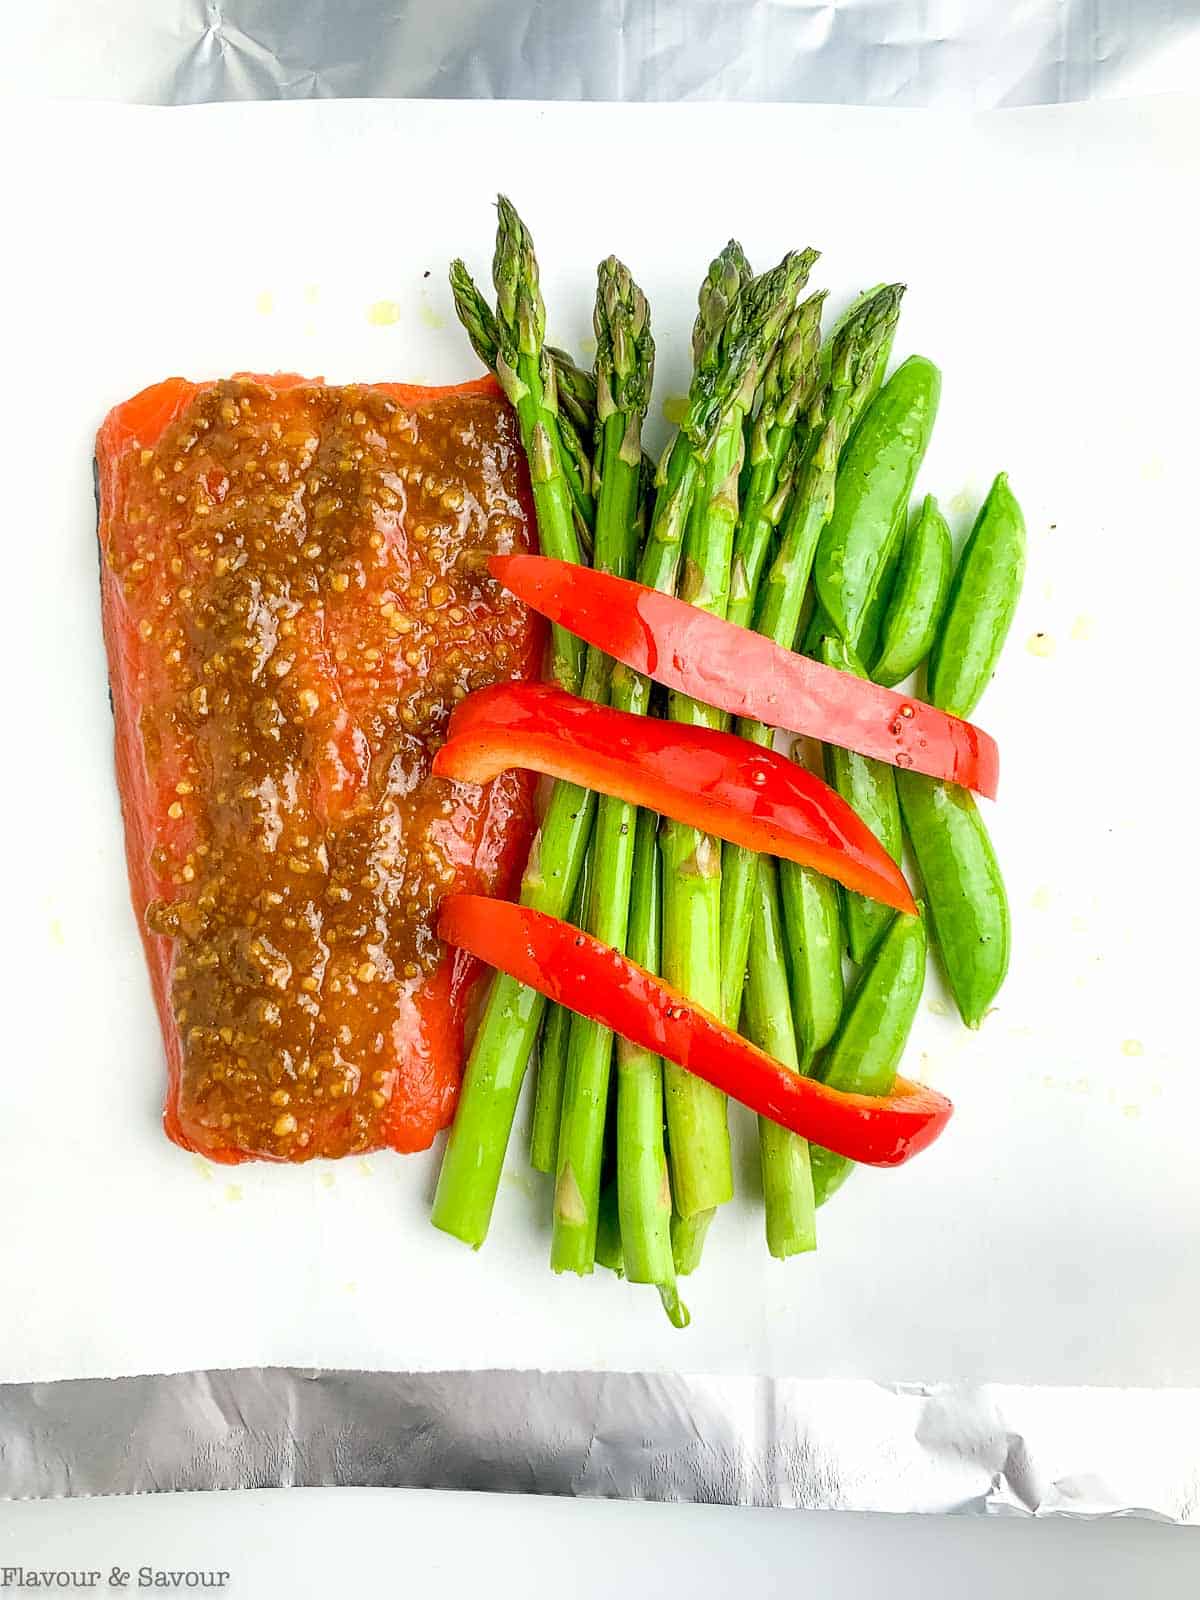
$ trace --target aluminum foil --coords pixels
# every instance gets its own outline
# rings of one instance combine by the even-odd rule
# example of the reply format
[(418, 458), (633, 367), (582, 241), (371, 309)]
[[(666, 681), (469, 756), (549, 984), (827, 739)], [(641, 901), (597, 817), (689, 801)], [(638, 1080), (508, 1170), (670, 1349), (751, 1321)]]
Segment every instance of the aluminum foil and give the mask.
[(229, 1488), (312, 1486), (421, 1487), (814, 1509), (1093, 1516), (1119, 1511), (1179, 1522), (1200, 1521), (1200, 1472), (1193, 1442), (1200, 1433), (1200, 1392), (1012, 1387), (887, 1389), (868, 1383), (637, 1374), (482, 1372), (412, 1374), (245, 1369), (234, 1371), (0, 1387), (0, 1497), (17, 1498)]
[(11, 93), (68, 95), (169, 104), (232, 99), (390, 96), (394, 97), (648, 100), (727, 99), (978, 108), (1039, 104), (1194, 87), (1200, 18), (1195, 0), (950, 0), (534, 0), (459, 0), (445, 6), (407, 0), (349, 0), (303, 7), (291, 0), (109, 0), (102, 7), (81, 9), (73, 0), (43, 0), (7, 19), (0, 81)]

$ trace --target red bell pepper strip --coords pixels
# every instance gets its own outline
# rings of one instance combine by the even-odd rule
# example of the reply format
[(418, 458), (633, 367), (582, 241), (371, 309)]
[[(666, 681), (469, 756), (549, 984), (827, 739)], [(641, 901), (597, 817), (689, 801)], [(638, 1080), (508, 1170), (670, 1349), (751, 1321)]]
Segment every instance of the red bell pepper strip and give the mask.
[(636, 671), (704, 703), (970, 789), (995, 799), (1000, 755), (993, 738), (974, 725), (910, 697), (804, 657), (756, 633), (635, 582), (543, 557), (515, 554), (491, 558), (491, 573), (524, 603)]
[(462, 893), (445, 898), (439, 912), (439, 935), (448, 943), (468, 951), (558, 1003), (609, 1028), (632, 1043), (680, 1065), (763, 1116), (833, 1152), (860, 1163), (882, 1167), (900, 1165), (933, 1142), (952, 1115), (952, 1102), (932, 1089), (898, 1078), (892, 1094), (876, 1097), (840, 1091), (791, 1071), (624, 955), (564, 921), (516, 904)]
[(911, 914), (916, 908), (902, 872), (872, 832), (837, 793), (808, 771), (775, 752), (732, 734), (635, 715), (583, 701), (549, 684), (507, 683), (480, 690), (460, 703), (451, 717), (448, 742), (435, 756), (434, 774), (464, 782), (486, 783), (510, 767), (528, 768), (650, 809), (733, 843), (802, 863), (869, 897)]

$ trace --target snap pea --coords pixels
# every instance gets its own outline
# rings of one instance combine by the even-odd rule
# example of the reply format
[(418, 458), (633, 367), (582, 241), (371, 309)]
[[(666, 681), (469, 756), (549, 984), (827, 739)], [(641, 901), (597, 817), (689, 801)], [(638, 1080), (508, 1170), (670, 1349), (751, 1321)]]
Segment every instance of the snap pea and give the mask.
[[(885, 763), (833, 745), (825, 747), (826, 778), (882, 843), (894, 860), (899, 863), (902, 845), (902, 830), (895, 783), (895, 769)], [(843, 914), (850, 956), (858, 963), (865, 961), (895, 915), (889, 906), (847, 890), (842, 897)], [(842, 641), (827, 636), (822, 640), (821, 658), (826, 665), (866, 678), (866, 673), (850, 649)]]
[(890, 555), (901, 530), (900, 518), (905, 515), (918, 469), (925, 453), (936, 414), (940, 390), (940, 370), (924, 357), (912, 356), (893, 373), (863, 415), (839, 465), (834, 512), (821, 537), (813, 568), (819, 599), (840, 636), (857, 650), (870, 609), (885, 581)]
[[(924, 883), (930, 919), (947, 980), (963, 1020), (971, 1028), (979, 1027), (1005, 979), (1010, 957), (1011, 923), (1004, 883), (984, 819), (973, 796), (965, 789), (902, 770), (896, 774), (902, 817)], [(998, 475), (981, 509), (955, 573), (928, 667), (928, 697), (938, 708), (970, 716), (991, 676), (1015, 609), (1024, 568), (1025, 531), (1022, 514), (1003, 474)]]
[[(820, 1074), (824, 1082), (842, 1091), (878, 1096), (890, 1093), (921, 998), (926, 964), (926, 936), (922, 917), (897, 914), (850, 998), (837, 1033), (825, 1057)], [(813, 1144), (810, 1156), (816, 1203), (821, 1205), (842, 1183), (855, 1163)]]
[(897, 576), (908, 518), (908, 506), (906, 502), (898, 511), (895, 522), (884, 549), (878, 581), (864, 610), (856, 641), (856, 652), (865, 663), (877, 650), (881, 631)]
[(884, 621), (881, 644), (871, 674), (875, 681), (890, 687), (899, 683), (918, 667), (929, 652), (946, 602), (952, 569), (952, 547), (949, 529), (933, 495), (927, 495), (903, 542), (896, 576)]
[(932, 648), (927, 672), (928, 696), (934, 705), (959, 717), (970, 717), (989, 682), (1013, 619), (1024, 573), (1026, 536), (1022, 510), (1012, 493), (1005, 473), (998, 474), (981, 508), (954, 573), (944, 616)]
[(781, 860), (779, 864), (780, 886), (789, 955), (790, 986), (800, 1071), (808, 1074), (817, 1055), (835, 1035), (845, 1001), (838, 885), (830, 879), (796, 863)]
[(1004, 884), (988, 832), (973, 796), (966, 789), (901, 770), (896, 776), (903, 819), (924, 884), (930, 919), (949, 985), (965, 1024), (977, 1029), (1000, 988), (1008, 968), (1011, 940), (1009, 911)]

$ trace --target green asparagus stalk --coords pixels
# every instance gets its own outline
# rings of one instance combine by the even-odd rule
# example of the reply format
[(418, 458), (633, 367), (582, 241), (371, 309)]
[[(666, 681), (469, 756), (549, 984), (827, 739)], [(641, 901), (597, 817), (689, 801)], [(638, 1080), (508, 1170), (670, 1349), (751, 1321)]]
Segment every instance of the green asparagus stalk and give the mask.
[[(891, 343), (903, 288), (894, 284), (878, 291), (834, 335), (828, 386), (814, 399), (804, 423), (808, 442), (793, 440), (793, 460), (794, 493), (783, 519), (778, 550), (758, 593), (754, 627), (783, 647), (793, 647), (818, 539), (832, 512), (839, 455), (861, 404), (861, 396), (875, 381), (880, 347)], [(724, 958), (720, 1015), (732, 1026), (740, 1013), (758, 860), (754, 853), (735, 846), (726, 846), (723, 859), (722, 946)], [(760, 722), (741, 718), (738, 732), (764, 747), (772, 741), (773, 729)]]
[[(877, 353), (875, 371), (861, 386), (851, 407), (849, 426), (851, 432), (859, 418), (882, 385), (891, 354), (896, 326), (894, 320)], [(828, 382), (831, 374), (832, 353), (838, 336), (845, 326), (860, 315), (863, 309), (882, 291), (889, 289), (887, 284), (879, 284), (859, 294), (841, 314), (831, 330), (823, 352), (822, 365), (822, 382)]]
[[(657, 1056), (620, 1038), (617, 1043), (617, 1188), (625, 1272), (631, 1282), (656, 1284), (669, 1316), (676, 1326), (685, 1326), (688, 1319), (677, 1292), (671, 1233), (672, 1206), (664, 1140), (663, 1064)], [(631, 906), (627, 945), (629, 955), (648, 971), (657, 972), (660, 957), (661, 875), (657, 841), (657, 817), (645, 811), (638, 813), (634, 853)]]
[[(596, 566), (624, 577), (631, 574), (635, 560), (642, 453), (641, 430), (652, 386), (653, 352), (646, 301), (625, 268), (611, 257), (600, 266), (595, 313), (597, 413), (600, 481), (596, 528)], [(590, 1272), (594, 1264), (604, 1130), (613, 1047), (612, 1032), (579, 1016), (572, 1021), (558, 1143), (551, 1262), (555, 1271)], [(584, 926), (606, 943), (623, 950), (628, 922), (634, 838), (631, 823), (622, 819), (626, 809), (600, 804), (591, 851), (592, 885), (584, 911)], [(610, 662), (600, 651), (589, 652), (587, 678), (596, 670), (592, 698), (607, 700)]]
[[(591, 459), (584, 441), (591, 436), (594, 426), (595, 394), (591, 376), (582, 372), (565, 351), (544, 345), (547, 380), (552, 384), (561, 452), (561, 466), (573, 503), (577, 535), (584, 550), (590, 552), (591, 532), (595, 514)], [(494, 314), (462, 260), (456, 260), (450, 265), (450, 284), (456, 311), (475, 351), (485, 366), (496, 373), (500, 347), (500, 329)]]
[(699, 1266), (708, 1232), (716, 1213), (715, 1207), (686, 1218), (675, 1211), (672, 1216), (671, 1229), (672, 1250), (677, 1277), (684, 1277), (694, 1272)]
[[(727, 331), (730, 313), (753, 276), (740, 244), (732, 239), (712, 262), (698, 293), (698, 309), (692, 336), (694, 375), (689, 397), (691, 414), (697, 414), (706, 394), (717, 391), (735, 395), (746, 379), (746, 363), (753, 353), (740, 338), (740, 319)], [(700, 464), (688, 435), (681, 429), (663, 456), (657, 477), (654, 510), (639, 577), (643, 583), (666, 592), (675, 591), (689, 509), (700, 474)], [(685, 1220), (674, 1210), (671, 1219), (672, 1252), (678, 1274), (694, 1271), (714, 1212), (710, 1210)], [(650, 681), (619, 666), (614, 670), (612, 702), (617, 708), (645, 713), (649, 709)], [(676, 1326), (686, 1326), (687, 1310), (663, 1281), (658, 1288), (669, 1316)], [(617, 825), (634, 826), (635, 808), (623, 806), (616, 814)], [(619, 802), (601, 799), (601, 807), (620, 806)]]
[[(776, 862), (767, 856), (759, 864), (753, 913), (745, 1010), (747, 1033), (754, 1043), (798, 1074), (801, 1070), (789, 998), (786, 941), (779, 899)], [(767, 1119), (759, 1117), (760, 1152), (768, 1249), (777, 1260), (816, 1249), (815, 1208), (809, 1146), (805, 1139)]]
[[(556, 390), (544, 344), (545, 316), (532, 240), (510, 203), (501, 196), (493, 273), (497, 295), (496, 313), (490, 320), (479, 313), (482, 298), (465, 295), (466, 270), (457, 262), (451, 274), (460, 316), (479, 353), (484, 336), (495, 335), (494, 371), (515, 411), (530, 473), (541, 548), (546, 555), (577, 562), (580, 557), (572, 500), (563, 471), (556, 409)], [(545, 1008), (545, 998), (505, 975), (495, 977), (466, 1067), (456, 1116), (448, 1139), (431, 1215), (434, 1225), (478, 1248), (486, 1237), (526, 1067)], [(596, 797), (584, 789), (556, 783), (522, 878), (520, 903), (556, 916), (566, 915), (575, 892), (594, 815)], [(552, 674), (560, 686), (578, 692), (584, 660), (579, 641), (559, 629), (553, 631)]]
[(781, 512), (786, 504), (787, 488), (780, 485), (780, 470), (792, 443), (799, 419), (813, 400), (819, 381), (820, 318), (827, 291), (812, 294), (790, 314), (779, 344), (764, 373), (758, 410), (749, 433), (746, 485), (735, 538), (731, 581), (727, 619), (745, 627), (752, 622), (759, 580)]
[[(534, 1170), (547, 1174), (556, 1171), (558, 1136), (566, 1072), (571, 1013), (560, 1006), (550, 1005), (543, 1018), (538, 1046), (536, 1092), (530, 1140), (530, 1164)], [(583, 913), (581, 906), (569, 919), (577, 924)], [(579, 906), (578, 892), (575, 904)]]
[(594, 374), (578, 366), (568, 352), (553, 346), (546, 346), (555, 371), (560, 417), (569, 417), (581, 437), (590, 438), (594, 432), (596, 412), (596, 386)]
[(719, 365), (721, 339), (731, 311), (745, 286), (752, 280), (753, 274), (742, 247), (737, 240), (731, 239), (712, 261), (698, 292), (698, 309), (692, 332), (693, 365), (695, 374), (714, 373)]
[(835, 1035), (844, 1005), (843, 943), (838, 883), (797, 863), (779, 862), (779, 875), (789, 958), (791, 1010), (801, 1073), (810, 1074), (817, 1056)]
[(619, 1218), (616, 1180), (610, 1179), (604, 1184), (600, 1199), (595, 1256), (596, 1263), (620, 1277), (626, 1276), (626, 1267)]
[[(732, 240), (713, 262), (701, 288), (693, 339), (695, 366), (689, 400), (689, 420), (664, 457), (652, 521), (640, 572), (642, 582), (665, 591), (676, 587), (689, 506), (701, 472), (700, 456), (706, 449), (715, 456), (720, 435), (740, 439), (742, 420), (760, 370), (785, 316), (813, 257), (790, 257), (763, 280), (750, 280), (742, 249)], [(556, 1270), (589, 1271), (594, 1257), (598, 1151), (602, 1143), (605, 1085), (611, 1065), (612, 1041), (606, 1031), (581, 1018), (573, 1027), (560, 1138), (552, 1264)], [(618, 944), (628, 923), (636, 809), (610, 797), (601, 797), (596, 825), (590, 932)], [(645, 713), (649, 704), (650, 682), (618, 665), (612, 674), (611, 697), (617, 708)]]
[[(572, 1013), (560, 1006), (550, 1004), (545, 1015), (538, 1047), (537, 1082), (530, 1141), (530, 1164), (535, 1170), (548, 1174), (556, 1171), (558, 1137)], [(585, 860), (572, 904), (570, 920), (578, 926), (583, 921), (589, 888), (589, 855)]]
[[(712, 395), (736, 395), (746, 382), (748, 364), (755, 352), (743, 335), (744, 318), (740, 311), (726, 337), (730, 314), (751, 274), (739, 243), (732, 240), (713, 261), (700, 288), (693, 340), (695, 367), (689, 398), (692, 416), (697, 416)], [(690, 506), (701, 471), (693, 442), (681, 428), (667, 448), (656, 473), (653, 510), (639, 573), (642, 582), (667, 593), (675, 590)], [(649, 709), (651, 681), (619, 665), (614, 668), (611, 681), (611, 703), (619, 709), (645, 714)], [(630, 836), (636, 825), (637, 810), (609, 797), (602, 797), (603, 836), (611, 839)], [(596, 894), (613, 903), (629, 900), (630, 884), (610, 862), (596, 874)], [(707, 1222), (683, 1223), (681, 1249), (687, 1271), (694, 1264)], [(687, 1315), (663, 1283), (659, 1289), (672, 1320)], [(703, 444), (704, 434), (697, 428), (697, 436)]]
[[(874, 371), (856, 386), (850, 401), (846, 429), (846, 441), (850, 437), (860, 418), (882, 386), (893, 346), (896, 323), (894, 318), (877, 352)], [(797, 633), (802, 653), (813, 656), (817, 653), (822, 636), (831, 630), (832, 625), (813, 589), (808, 592), (808, 604)], [(864, 308), (890, 286), (878, 285), (862, 293), (838, 318), (822, 350), (822, 382), (828, 384), (832, 367), (832, 353), (844, 328), (861, 315)]]
[[(680, 595), (713, 615), (725, 616), (728, 604), (745, 422), (762, 373), (816, 258), (814, 250), (787, 255), (778, 267), (747, 284), (730, 308), (721, 338), (722, 347), (747, 350), (740, 386), (725, 390), (724, 406), (711, 423), (711, 446), (703, 450), (704, 477), (689, 520)], [(688, 997), (716, 1014), (721, 1008), (720, 902), (722, 857), (718, 840), (673, 821), (666, 824), (662, 840), (664, 870), (663, 977)], [(733, 1181), (725, 1096), (670, 1062), (665, 1066), (673, 1191), (677, 1208), (684, 1219), (712, 1209), (732, 1197)], [(723, 718), (713, 709), (677, 692), (669, 698), (669, 716), (679, 722), (718, 728)], [(702, 426), (708, 402), (690, 410), (693, 426)]]
[[(801, 465), (793, 467), (796, 489), (784, 520), (778, 551), (759, 595), (755, 625), (760, 632), (789, 648), (794, 644), (817, 543), (832, 512), (839, 456), (865, 392), (876, 382), (880, 349), (890, 343), (899, 312), (900, 286), (889, 286), (864, 303), (834, 334), (827, 387), (813, 404), (808, 419), (810, 443)], [(751, 1025), (763, 1037), (758, 1040), (798, 1071), (811, 1064), (811, 1053), (797, 1053), (797, 1020), (792, 1010), (775, 868), (748, 851), (727, 845), (724, 853), (722, 1014), (730, 1021), (739, 1014), (748, 960), (751, 989), (746, 998)], [(772, 1254), (782, 1258), (816, 1246), (807, 1146), (760, 1120), (760, 1145), (768, 1242)], [(737, 730), (761, 746), (770, 744), (774, 730), (762, 723), (742, 718)], [(792, 876), (784, 885), (787, 901), (794, 904), (800, 891), (790, 863), (781, 864)], [(794, 959), (803, 976), (806, 951), (798, 950)], [(798, 456), (804, 445), (794, 441), (793, 450)]]
[[(486, 1237), (526, 1067), (545, 1009), (544, 997), (501, 974), (494, 979), (467, 1065), (458, 1110), (448, 1143), (433, 1208), (433, 1224), (478, 1248)], [(693, 381), (686, 424), (665, 452), (658, 471), (653, 512), (640, 574), (642, 581), (665, 590), (674, 590), (688, 513), (699, 472), (697, 449), (704, 449), (729, 397), (737, 395), (758, 352), (740, 315), (728, 340), (718, 335)], [(521, 903), (561, 917), (571, 905), (592, 827), (595, 796), (571, 785), (557, 784), (533, 847), (521, 886)], [(507, 203), (502, 203), (497, 255), (498, 330), (514, 324), (510, 310), (540, 306), (535, 261), (527, 236)], [(543, 496), (554, 521), (544, 528), (538, 504), (542, 550), (566, 559), (577, 558), (568, 493)], [(612, 673), (612, 703), (644, 712), (649, 702), (649, 682), (623, 670)], [(514, 366), (499, 347), (517, 342), (511, 333), (497, 339), (496, 374), (520, 401), (518, 422), (531, 421), (531, 390), (513, 381)], [(535, 486), (545, 473), (548, 442), (552, 448), (557, 431), (544, 422), (539, 430), (521, 428)], [(554, 649), (554, 676), (566, 687), (577, 685), (578, 656), (567, 647)], [(527, 371), (544, 396), (537, 353), (526, 352), (518, 379)], [(537, 317), (525, 315), (520, 327), (525, 334), (540, 334)], [(522, 272), (532, 285), (519, 290)]]

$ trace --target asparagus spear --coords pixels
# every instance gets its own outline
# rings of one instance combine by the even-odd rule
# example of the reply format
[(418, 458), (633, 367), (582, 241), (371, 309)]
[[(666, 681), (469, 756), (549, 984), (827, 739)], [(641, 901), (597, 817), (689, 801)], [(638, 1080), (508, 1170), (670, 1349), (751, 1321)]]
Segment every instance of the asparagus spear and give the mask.
[[(800, 417), (812, 402), (819, 378), (820, 317), (827, 291), (819, 291), (809, 297), (789, 315), (780, 343), (764, 373), (758, 410), (749, 433), (747, 483), (735, 538), (728, 615), (729, 620), (744, 626), (752, 622), (759, 580), (774, 530), (786, 502), (787, 488), (779, 484), (780, 469), (792, 443)], [(738, 1020), (726, 1018), (735, 1027)]]
[[(779, 548), (760, 595), (755, 622), (758, 631), (789, 648), (794, 641), (818, 539), (832, 512), (838, 460), (864, 392), (876, 381), (880, 349), (890, 343), (898, 315), (902, 289), (892, 285), (878, 292), (835, 332), (829, 360), (829, 384), (812, 406), (808, 420), (812, 443), (795, 475), (796, 489), (784, 521)], [(797, 1054), (775, 866), (745, 850), (727, 846), (724, 853), (722, 1013), (728, 1021), (738, 1015), (749, 957), (748, 1019), (756, 1041), (799, 1070), (811, 1063)], [(804, 1140), (760, 1120), (760, 1146), (768, 1243), (772, 1255), (781, 1258), (815, 1247), (814, 1204), (807, 1146)], [(742, 718), (738, 732), (764, 746), (772, 742), (773, 730), (765, 724)], [(790, 880), (784, 885), (789, 903), (794, 902), (798, 886)], [(802, 448), (798, 440), (792, 447), (798, 457)]]
[[(707, 434), (712, 443), (700, 451), (704, 459), (703, 483), (689, 517), (681, 596), (715, 615), (725, 615), (728, 603), (745, 420), (763, 371), (816, 257), (814, 250), (787, 255), (777, 268), (747, 283), (731, 306), (719, 341), (724, 350), (745, 350), (740, 383), (735, 388), (705, 381), (706, 374), (699, 371), (700, 405), (692, 403), (685, 426)], [(704, 1008), (719, 1014), (721, 1003), (720, 927), (721, 847), (712, 837), (673, 821), (666, 824), (662, 839), (664, 871), (663, 977)], [(665, 1067), (673, 1190), (677, 1209), (685, 1219), (710, 1210), (733, 1196), (732, 1165), (724, 1095), (670, 1062)], [(686, 696), (671, 694), (668, 711), (673, 720), (695, 725), (720, 726), (720, 713)], [(712, 410), (717, 396), (724, 393), (720, 411)]]
[(596, 1262), (620, 1277), (626, 1276), (626, 1267), (618, 1211), (618, 1203), (615, 1180), (609, 1179), (604, 1186), (601, 1197), (595, 1256)]
[[(531, 1136), (531, 1165), (537, 1170), (548, 1173), (556, 1172), (558, 1140), (572, 1016), (564, 1007), (551, 1006), (543, 1024), (539, 1052), (537, 1090)], [(643, 450), (640, 467), (637, 509), (633, 533), (634, 548), (641, 549), (653, 507), (655, 464)], [(592, 853), (589, 848), (571, 911), (571, 921), (581, 924), (589, 901)], [(591, 379), (591, 396), (595, 400), (595, 381)]]
[[(686, 1326), (688, 1315), (678, 1296), (671, 1235), (672, 1204), (664, 1141), (663, 1074), (660, 1058), (623, 1040), (617, 1040), (617, 1189), (625, 1272), (631, 1282), (656, 1284), (669, 1317), (676, 1326)], [(657, 971), (660, 949), (661, 877), (657, 840), (657, 817), (644, 811), (638, 814), (634, 852), (632, 900), (627, 943), (630, 956), (649, 971)]]
[[(560, 1006), (550, 1005), (544, 1019), (539, 1044), (537, 1067), (537, 1084), (530, 1140), (530, 1164), (536, 1170), (548, 1174), (556, 1171), (557, 1147), (572, 1013)], [(572, 904), (570, 920), (578, 926), (582, 923), (589, 890), (589, 857), (585, 857), (584, 864)]]
[[(641, 476), (641, 431), (652, 385), (653, 351), (646, 300), (622, 264), (611, 257), (600, 266), (595, 312), (597, 412), (600, 476), (596, 531), (596, 565), (624, 577), (631, 573), (636, 557), (635, 537)], [(555, 1271), (590, 1272), (594, 1265), (604, 1127), (613, 1044), (612, 1032), (580, 1016), (572, 1021), (558, 1143), (551, 1263)], [(592, 847), (592, 888), (583, 912), (586, 929), (616, 948), (624, 949), (630, 902), (628, 884), (632, 868), (633, 830), (622, 808), (600, 805)], [(593, 699), (607, 699), (610, 662), (600, 651), (589, 652), (587, 676)]]
[[(862, 385), (851, 409), (850, 431), (882, 385), (891, 354), (896, 325), (894, 321), (878, 352), (875, 373)], [(829, 382), (832, 352), (837, 336), (846, 325), (860, 314), (863, 309), (880, 291), (888, 288), (887, 284), (879, 284), (859, 294), (841, 314), (830, 331), (822, 356), (822, 382)]]
[[(838, 459), (865, 390), (875, 382), (879, 349), (890, 342), (898, 316), (902, 287), (895, 285), (880, 290), (835, 332), (828, 385), (814, 401), (806, 418), (807, 448), (794, 440), (792, 470), (796, 487), (783, 520), (779, 548), (758, 593), (754, 627), (775, 642), (790, 648), (794, 642), (817, 542), (832, 512)], [(720, 1013), (732, 1026), (740, 1011), (758, 860), (752, 852), (727, 845), (723, 859), (722, 944), (725, 956)], [(760, 745), (770, 744), (774, 731), (766, 724), (741, 718), (737, 731)]]
[[(466, 1069), (458, 1109), (446, 1148), (432, 1214), (433, 1224), (478, 1248), (486, 1237), (526, 1067), (545, 1009), (544, 997), (501, 974), (494, 979)], [(744, 336), (744, 317), (735, 323), (736, 337), (716, 340), (702, 372), (695, 374), (687, 421), (691, 436), (681, 430), (664, 454), (657, 476), (654, 507), (640, 573), (643, 582), (664, 589), (674, 589), (684, 530), (699, 468), (693, 437), (703, 449), (724, 403), (744, 385), (748, 365), (758, 355), (754, 341)], [(521, 903), (560, 917), (569, 909), (581, 870), (594, 815), (595, 796), (568, 784), (556, 784), (522, 880)], [(506, 202), (497, 241), (507, 240), (518, 265), (504, 264), (508, 301), (517, 304), (511, 285), (514, 271), (532, 274), (532, 290), (525, 289), (523, 304), (539, 304), (534, 254)], [(649, 681), (618, 668), (610, 683), (613, 705), (644, 712), (649, 702)], [(555, 676), (569, 688), (565, 657), (555, 652)], [(549, 543), (542, 532), (542, 549), (553, 556), (563, 548), (562, 538)], [(571, 528), (569, 513), (555, 522), (555, 534)], [(531, 356), (526, 363), (537, 374), (538, 364)], [(498, 350), (497, 375), (505, 380)], [(553, 436), (545, 429), (540, 442)]]
[[(578, 562), (580, 554), (571, 498), (563, 473), (555, 391), (544, 346), (545, 316), (532, 240), (510, 203), (501, 196), (493, 274), (498, 298), (495, 317), (481, 316), (482, 299), (462, 293), (469, 278), (459, 262), (451, 272), (459, 314), (480, 355), (494, 330), (495, 373), (515, 410), (530, 472), (541, 547), (545, 554)], [(466, 1067), (457, 1113), (448, 1139), (432, 1211), (433, 1224), (478, 1248), (486, 1237), (525, 1070), (546, 1004), (543, 997), (503, 974), (495, 977)], [(594, 815), (595, 796), (584, 789), (556, 783), (521, 882), (521, 903), (560, 917), (566, 914), (575, 892)], [(573, 691), (580, 689), (583, 661), (580, 642), (556, 627), (553, 635), (552, 672), (556, 682)]]
[(720, 341), (730, 312), (744, 287), (751, 281), (753, 274), (742, 247), (737, 240), (731, 238), (712, 261), (698, 292), (698, 310), (692, 333), (693, 368), (697, 374), (715, 371), (720, 359)]
[[(584, 440), (590, 436), (594, 426), (595, 394), (591, 376), (582, 372), (566, 352), (545, 345), (546, 373), (557, 415), (562, 470), (573, 501), (577, 535), (584, 550), (590, 553), (591, 530), (595, 514), (592, 465)], [(478, 357), (491, 370), (496, 373), (501, 334), (496, 318), (461, 259), (451, 263), (449, 279), (456, 312)]]
[[(743, 249), (732, 239), (712, 261), (698, 293), (698, 309), (692, 336), (694, 370), (689, 399), (689, 418), (696, 414), (709, 393), (736, 394), (746, 379), (746, 364), (753, 353), (741, 338), (742, 310), (729, 328), (731, 313), (752, 276)], [(681, 428), (664, 454), (657, 474), (654, 508), (639, 575), (645, 585), (674, 593), (689, 510), (701, 469), (692, 441)], [(687, 1219), (672, 1214), (671, 1233), (673, 1256), (678, 1272), (690, 1272), (697, 1263), (712, 1211)], [(612, 678), (612, 703), (619, 708), (645, 714), (650, 704), (651, 682), (617, 665)], [(603, 811), (613, 811), (609, 826), (634, 828), (636, 810), (606, 797), (599, 802)], [(686, 1323), (687, 1311), (662, 1281), (658, 1287), (669, 1316), (678, 1326)], [(604, 893), (629, 895), (628, 885), (609, 879)]]
[[(700, 475), (699, 452), (713, 451), (721, 431), (739, 437), (746, 393), (753, 394), (758, 371), (783, 318), (788, 289), (792, 300), (809, 261), (791, 257), (763, 280), (750, 280), (741, 246), (732, 240), (712, 263), (701, 288), (693, 339), (695, 367), (688, 403), (692, 437), (681, 431), (665, 456), (640, 575), (643, 582), (668, 591), (676, 586), (683, 536), (694, 486)], [(602, 1145), (606, 1086), (611, 1064), (612, 1035), (584, 1018), (573, 1025), (560, 1136), (552, 1260), (554, 1270), (590, 1271), (594, 1260), (599, 1161)], [(589, 929), (613, 944), (622, 941), (628, 923), (636, 809), (618, 800), (602, 796), (597, 817)], [(649, 704), (650, 682), (618, 665), (612, 674), (612, 704), (645, 714)]]
[(583, 438), (591, 437), (595, 427), (596, 413), (596, 386), (594, 374), (578, 366), (568, 352), (553, 346), (547, 346), (548, 352), (555, 370), (560, 416), (568, 416)]
[[(801, 1069), (789, 998), (785, 935), (779, 898), (776, 861), (766, 857), (759, 864), (756, 902), (753, 910), (748, 979), (745, 1002), (747, 1032), (752, 1041), (798, 1074)], [(772, 1256), (781, 1260), (816, 1248), (815, 1203), (808, 1141), (760, 1116), (759, 1137), (768, 1249)]]

